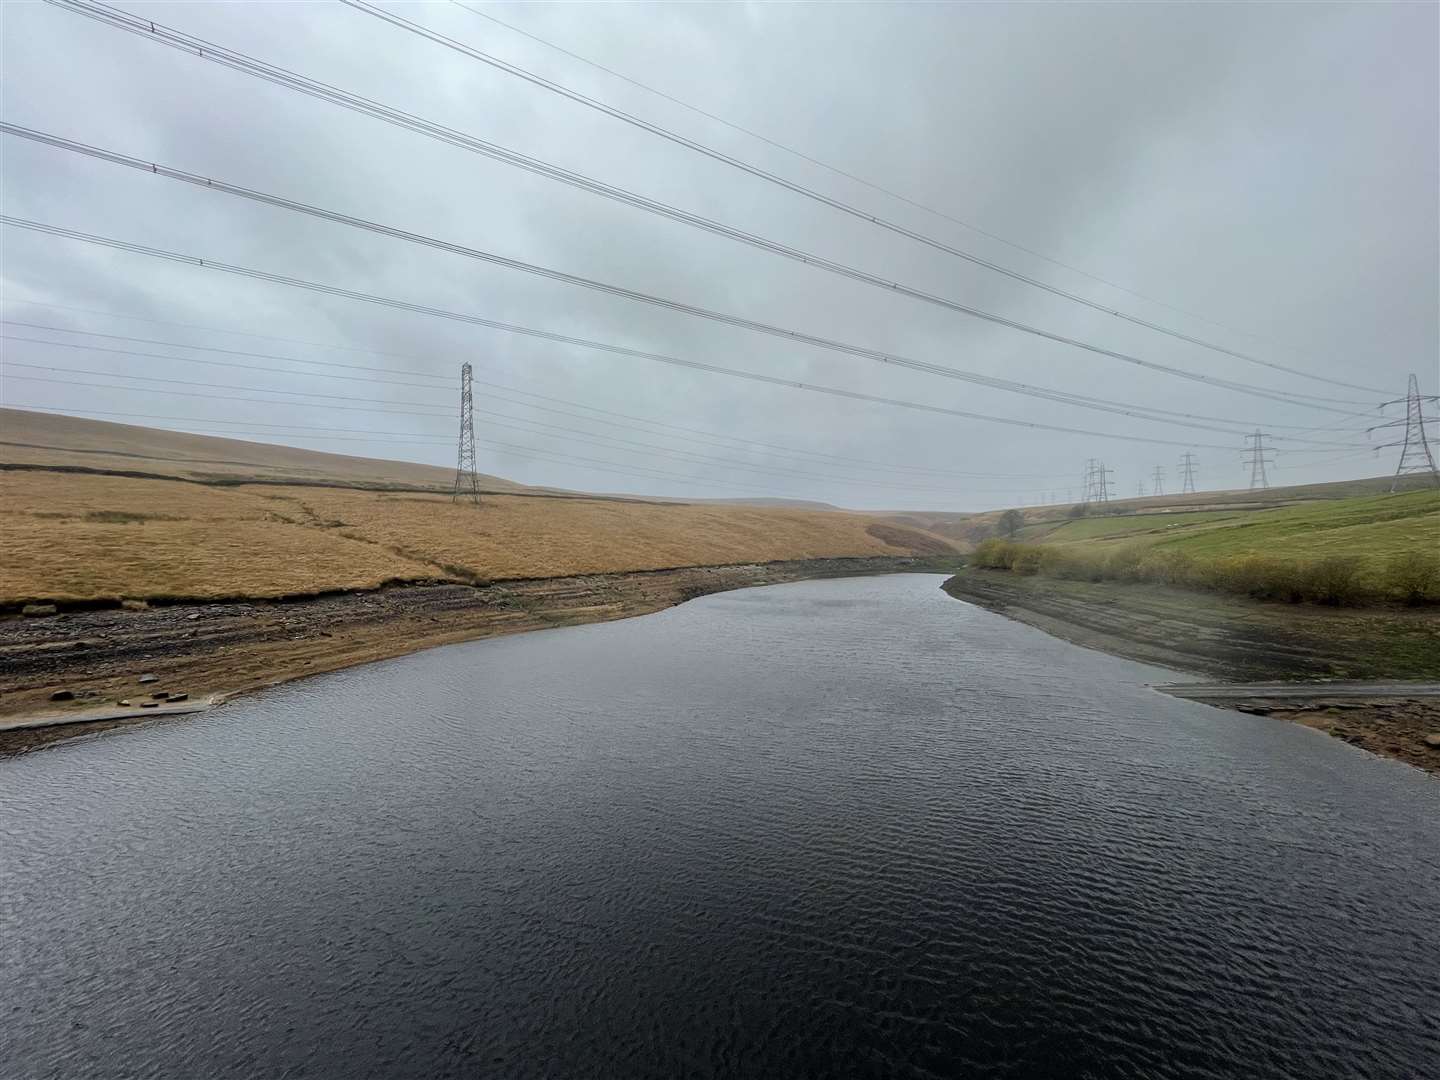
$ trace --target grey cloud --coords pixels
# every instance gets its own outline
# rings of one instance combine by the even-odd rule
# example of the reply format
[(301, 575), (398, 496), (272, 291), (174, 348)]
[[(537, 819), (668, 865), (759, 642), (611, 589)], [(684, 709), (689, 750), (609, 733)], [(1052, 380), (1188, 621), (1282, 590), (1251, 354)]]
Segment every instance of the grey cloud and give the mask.
[[(1082, 294), (1314, 373), (1401, 391), (1410, 370), (1434, 385), (1440, 314), (1437, 245), (1437, 27), (1434, 7), (1350, 5), (585, 6), (491, 6), (500, 17), (977, 225), (1222, 324), (1225, 329), (1107, 287), (865, 189), (635, 89), (448, 4), (405, 9), (429, 25), (754, 162)], [(5, 12), (5, 119), (507, 255), (750, 317), (988, 374), (1156, 407), (1297, 427), (1339, 422), (1335, 441), (1363, 444), (1362, 422), (1156, 375), (848, 282), (534, 177), (256, 81), (42, 5), (10, 5)], [(793, 494), (853, 505), (964, 509), (1065, 495), (1089, 455), (1111, 462), (1122, 494), (1183, 450), (962, 421), (729, 380), (299, 292), (5, 230), (3, 272), (7, 318), (442, 373), (470, 358), (480, 378), (619, 412), (852, 458), (1035, 478), (923, 482), (933, 493), (853, 483), (885, 474), (748, 450), (675, 443), (676, 450), (832, 475), (826, 482), (753, 473), (496, 428), (490, 439), (695, 477), (695, 487), (481, 449), (482, 467), (526, 482), (667, 494)], [(336, 5), (132, 4), (130, 10), (520, 150), (817, 253), (1089, 341), (1224, 378), (1324, 396), (1374, 398), (1273, 372), (1131, 326), (869, 228)], [(1029, 399), (782, 342), (245, 203), (5, 138), (1, 144), (6, 212), (342, 286), (733, 367), (1055, 425), (1228, 445), (1236, 439)], [(448, 462), (450, 394), (8, 345), (10, 360), (438, 404), (435, 419), (268, 406), (5, 381), (6, 402), (272, 423), (435, 433), (434, 444), (280, 439), (322, 449)], [(395, 353), (416, 359), (362, 356), (23, 306), (29, 299)], [(1389, 464), (1362, 452), (1307, 448), (1281, 456), (1284, 482), (1374, 474)], [(1243, 485), (1238, 447), (1200, 452), (1205, 487)], [(576, 433), (661, 442), (655, 435), (575, 422)], [(556, 424), (569, 421), (492, 399), (491, 410)]]

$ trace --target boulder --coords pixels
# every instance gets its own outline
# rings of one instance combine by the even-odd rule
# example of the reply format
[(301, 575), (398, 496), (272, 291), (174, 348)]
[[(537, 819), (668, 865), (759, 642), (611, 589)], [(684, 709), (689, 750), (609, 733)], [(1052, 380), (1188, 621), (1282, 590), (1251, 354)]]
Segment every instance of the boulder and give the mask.
[(61, 689), (53, 692), (50, 696), (50, 701), (67, 701), (74, 700), (75, 696), (73, 691), (66, 689)]
[(118, 699), (116, 705), (122, 707), (131, 707), (131, 701), (127, 699)]
[(1440, 749), (1440, 733), (1431, 733), (1424, 736), (1422, 740), (1426, 746), (1435, 749)]
[(140, 702), (140, 708), (158, 708), (160, 703), (155, 701)]
[(141, 611), (148, 610), (149, 605), (146, 601), (137, 599), (125, 599), (121, 601), (121, 607), (126, 610), (135, 611)]
[(172, 702), (188, 700), (188, 692), (182, 692), (180, 693), (174, 693), (170, 694), (168, 700)]
[(154, 683), (159, 681), (159, 677), (152, 673), (146, 673), (139, 676), (137, 681), (142, 684)]
[(53, 615), (57, 613), (58, 609), (55, 604), (41, 603), (30, 604), (24, 605), (21, 613), (25, 616), (35, 617)]
[(163, 701), (169, 699), (171, 695), (166, 691), (159, 691), (151, 694), (152, 699)]

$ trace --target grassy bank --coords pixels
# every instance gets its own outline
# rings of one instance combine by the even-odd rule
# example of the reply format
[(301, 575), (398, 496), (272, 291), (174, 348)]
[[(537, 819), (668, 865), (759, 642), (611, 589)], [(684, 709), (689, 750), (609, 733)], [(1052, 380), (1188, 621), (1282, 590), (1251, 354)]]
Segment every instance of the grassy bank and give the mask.
[(978, 543), (971, 562), (978, 567), (1059, 580), (1150, 584), (1285, 602), (1356, 606), (1395, 603), (1425, 605), (1440, 602), (1440, 491), (1421, 491), (1244, 511), (1086, 516), (1019, 526), (1013, 539), (993, 538)]

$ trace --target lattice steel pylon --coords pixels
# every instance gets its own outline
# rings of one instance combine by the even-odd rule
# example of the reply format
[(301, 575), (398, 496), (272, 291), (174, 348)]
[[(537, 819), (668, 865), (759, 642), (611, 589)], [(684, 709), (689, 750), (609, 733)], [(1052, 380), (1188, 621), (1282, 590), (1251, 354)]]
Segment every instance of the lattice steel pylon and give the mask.
[(1092, 458), (1087, 461), (1084, 477), (1084, 493), (1083, 502), (1087, 504), (1094, 502), (1109, 502), (1112, 484), (1109, 477), (1113, 470), (1105, 467), (1102, 461)]
[(1197, 463), (1192, 452), (1185, 452), (1179, 464), (1183, 474), (1181, 494), (1195, 493), (1195, 467)]
[(1152, 494), (1157, 495), (1164, 495), (1164, 470), (1162, 466), (1156, 465), (1152, 477)]
[(452, 502), (465, 498), (472, 500), (477, 507), (481, 501), (476, 465), (476, 453), (473, 423), (472, 380), (472, 365), (467, 361), (461, 368), (461, 390), (460, 421), (456, 476), (452, 496)]
[(1406, 406), (1406, 417), (1367, 429), (1367, 435), (1376, 430), (1404, 426), (1405, 438), (1375, 447), (1377, 452), (1388, 448), (1401, 447), (1402, 451), (1390, 491), (1394, 493), (1401, 486), (1403, 476), (1426, 474), (1440, 487), (1440, 474), (1425, 429), (1424, 402), (1436, 403), (1440, 395), (1420, 395), (1417, 377), (1412, 373), (1409, 378), (1406, 398), (1383, 402), (1380, 408), (1402, 403)]
[(1265, 433), (1257, 429), (1254, 434), (1244, 436), (1247, 445), (1244, 454), (1251, 469), (1249, 489), (1268, 489), (1269, 485), (1266, 470), (1267, 464), (1274, 464), (1273, 458), (1268, 456), (1273, 452), (1272, 448), (1265, 445), (1264, 440), (1271, 437), (1269, 433)]

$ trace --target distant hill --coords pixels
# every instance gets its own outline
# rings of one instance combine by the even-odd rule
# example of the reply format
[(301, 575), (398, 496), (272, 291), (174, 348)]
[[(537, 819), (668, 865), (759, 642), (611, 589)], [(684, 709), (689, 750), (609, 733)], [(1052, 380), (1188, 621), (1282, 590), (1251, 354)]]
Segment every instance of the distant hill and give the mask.
[[(454, 480), (454, 469), (404, 462), (351, 456), (213, 436), (191, 434), (26, 410), (0, 409), (0, 463), (37, 464), (107, 472), (138, 473), (169, 478), (234, 482), (249, 481), (333, 484), (373, 489), (404, 488), (450, 491)], [(537, 490), (498, 477), (481, 476), (482, 488), (498, 492)]]
[[(1113, 500), (1088, 507), (1086, 516), (1186, 514), (1219, 511), (1257, 511), (1298, 505), (1311, 502), (1339, 500), (1388, 493), (1394, 477), (1388, 475), (1363, 479), (1252, 490), (1209, 491)], [(940, 535), (965, 547), (991, 536), (1005, 508), (977, 513), (906, 511), (884, 515), (884, 520)], [(1029, 536), (1042, 526), (1067, 521), (1074, 504), (1062, 504), (1019, 508), (1024, 515)], [(1423, 488), (1428, 481), (1416, 476), (1405, 489)]]

